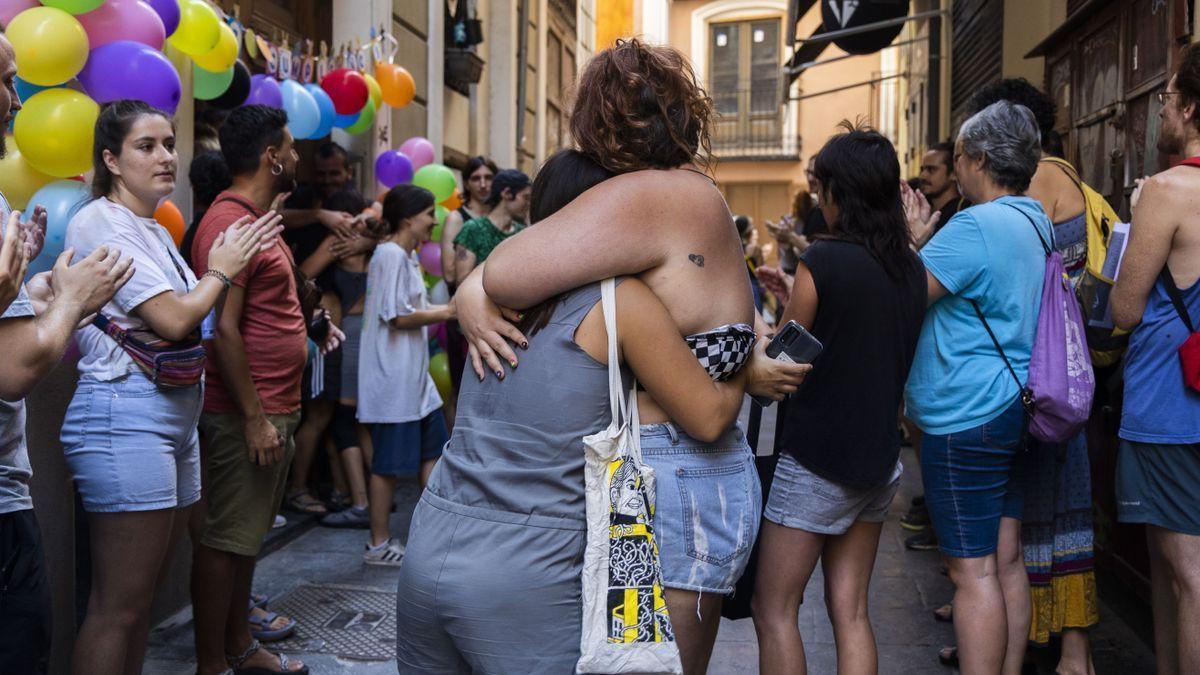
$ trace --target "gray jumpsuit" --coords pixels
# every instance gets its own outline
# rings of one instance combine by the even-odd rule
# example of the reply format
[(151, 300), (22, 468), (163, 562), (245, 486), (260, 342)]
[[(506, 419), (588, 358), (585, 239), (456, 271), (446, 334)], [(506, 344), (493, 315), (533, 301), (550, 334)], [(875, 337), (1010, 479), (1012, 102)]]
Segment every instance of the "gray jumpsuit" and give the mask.
[(531, 338), (528, 351), (520, 353), (520, 366), (501, 382), (490, 376), (480, 383), (470, 371), (464, 376), (454, 432), (415, 511), (400, 576), (397, 603), (397, 660), (400, 673), (572, 673), (578, 659), (581, 627), (581, 574), (586, 536), (583, 437), (605, 428), (610, 420), (606, 367), (587, 354), (573, 341), (577, 326), (600, 299), (599, 283), (571, 291), (557, 306), (547, 326)]

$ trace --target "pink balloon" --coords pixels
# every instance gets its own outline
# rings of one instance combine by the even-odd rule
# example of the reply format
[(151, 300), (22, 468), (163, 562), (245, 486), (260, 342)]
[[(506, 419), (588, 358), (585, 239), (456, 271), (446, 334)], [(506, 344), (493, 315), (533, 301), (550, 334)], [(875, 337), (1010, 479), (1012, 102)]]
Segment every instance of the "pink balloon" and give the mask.
[(41, 6), (41, 3), (36, 0), (0, 0), (0, 22), (7, 26), (14, 17), (21, 12), (27, 9)]
[(440, 322), (431, 326), (430, 334), (434, 337), (443, 351), (448, 351), (448, 339), (447, 326), (445, 322)]
[(165, 30), (162, 20), (151, 6), (139, 0), (107, 0), (103, 5), (92, 11), (76, 16), (88, 34), (90, 50), (121, 39), (143, 43), (156, 50), (161, 50), (165, 39)]
[(431, 142), (422, 137), (413, 137), (403, 142), (398, 150), (405, 155), (411, 160), (414, 171), (434, 162), (434, 148)]
[(441, 250), (440, 245), (436, 242), (425, 242), (422, 246), (419, 253), (419, 260), (422, 267), (426, 272), (436, 277), (442, 277)]

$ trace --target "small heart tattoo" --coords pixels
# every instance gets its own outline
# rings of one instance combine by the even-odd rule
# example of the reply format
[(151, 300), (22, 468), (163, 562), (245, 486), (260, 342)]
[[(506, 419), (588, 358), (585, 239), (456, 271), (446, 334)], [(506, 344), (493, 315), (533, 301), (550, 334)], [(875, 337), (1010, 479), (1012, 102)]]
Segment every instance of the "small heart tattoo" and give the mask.
[(697, 254), (689, 254), (688, 259), (693, 263), (699, 267), (703, 268), (705, 263), (705, 259), (703, 255)]

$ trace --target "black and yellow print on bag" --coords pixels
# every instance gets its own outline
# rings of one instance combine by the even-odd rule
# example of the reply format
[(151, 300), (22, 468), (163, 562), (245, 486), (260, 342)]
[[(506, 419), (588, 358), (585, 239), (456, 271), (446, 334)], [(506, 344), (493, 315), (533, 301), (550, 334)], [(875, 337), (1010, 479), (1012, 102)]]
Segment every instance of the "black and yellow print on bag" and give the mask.
[(664, 596), (660, 568), (657, 564), (658, 551), (653, 532), (654, 494), (639, 467), (627, 457), (619, 457), (608, 463), (607, 475), (610, 497), (609, 568), (607, 603), (609, 621), (608, 642), (613, 643), (646, 643), (669, 642), (674, 640)]

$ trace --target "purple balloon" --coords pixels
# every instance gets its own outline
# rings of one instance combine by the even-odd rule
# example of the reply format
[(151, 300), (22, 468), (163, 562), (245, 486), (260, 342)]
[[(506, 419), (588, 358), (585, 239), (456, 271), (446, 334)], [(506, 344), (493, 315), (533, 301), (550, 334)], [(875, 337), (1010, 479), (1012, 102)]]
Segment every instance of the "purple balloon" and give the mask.
[(180, 12), (178, 0), (146, 0), (158, 15), (162, 21), (165, 29), (165, 33), (167, 37), (173, 34), (177, 28), (180, 20)]
[(265, 74), (252, 75), (249, 96), (242, 105), (263, 105), (283, 109), (282, 92), (277, 80), (272, 76)]
[(411, 182), (414, 173), (414, 169), (411, 159), (401, 152), (394, 150), (387, 150), (378, 156), (375, 167), (376, 177), (379, 182), (389, 188)]
[(173, 64), (159, 51), (139, 42), (129, 41), (115, 41), (91, 50), (88, 61), (78, 75), (78, 79), (87, 94), (99, 104), (121, 99), (141, 100), (173, 116), (181, 97), (181, 83)]

